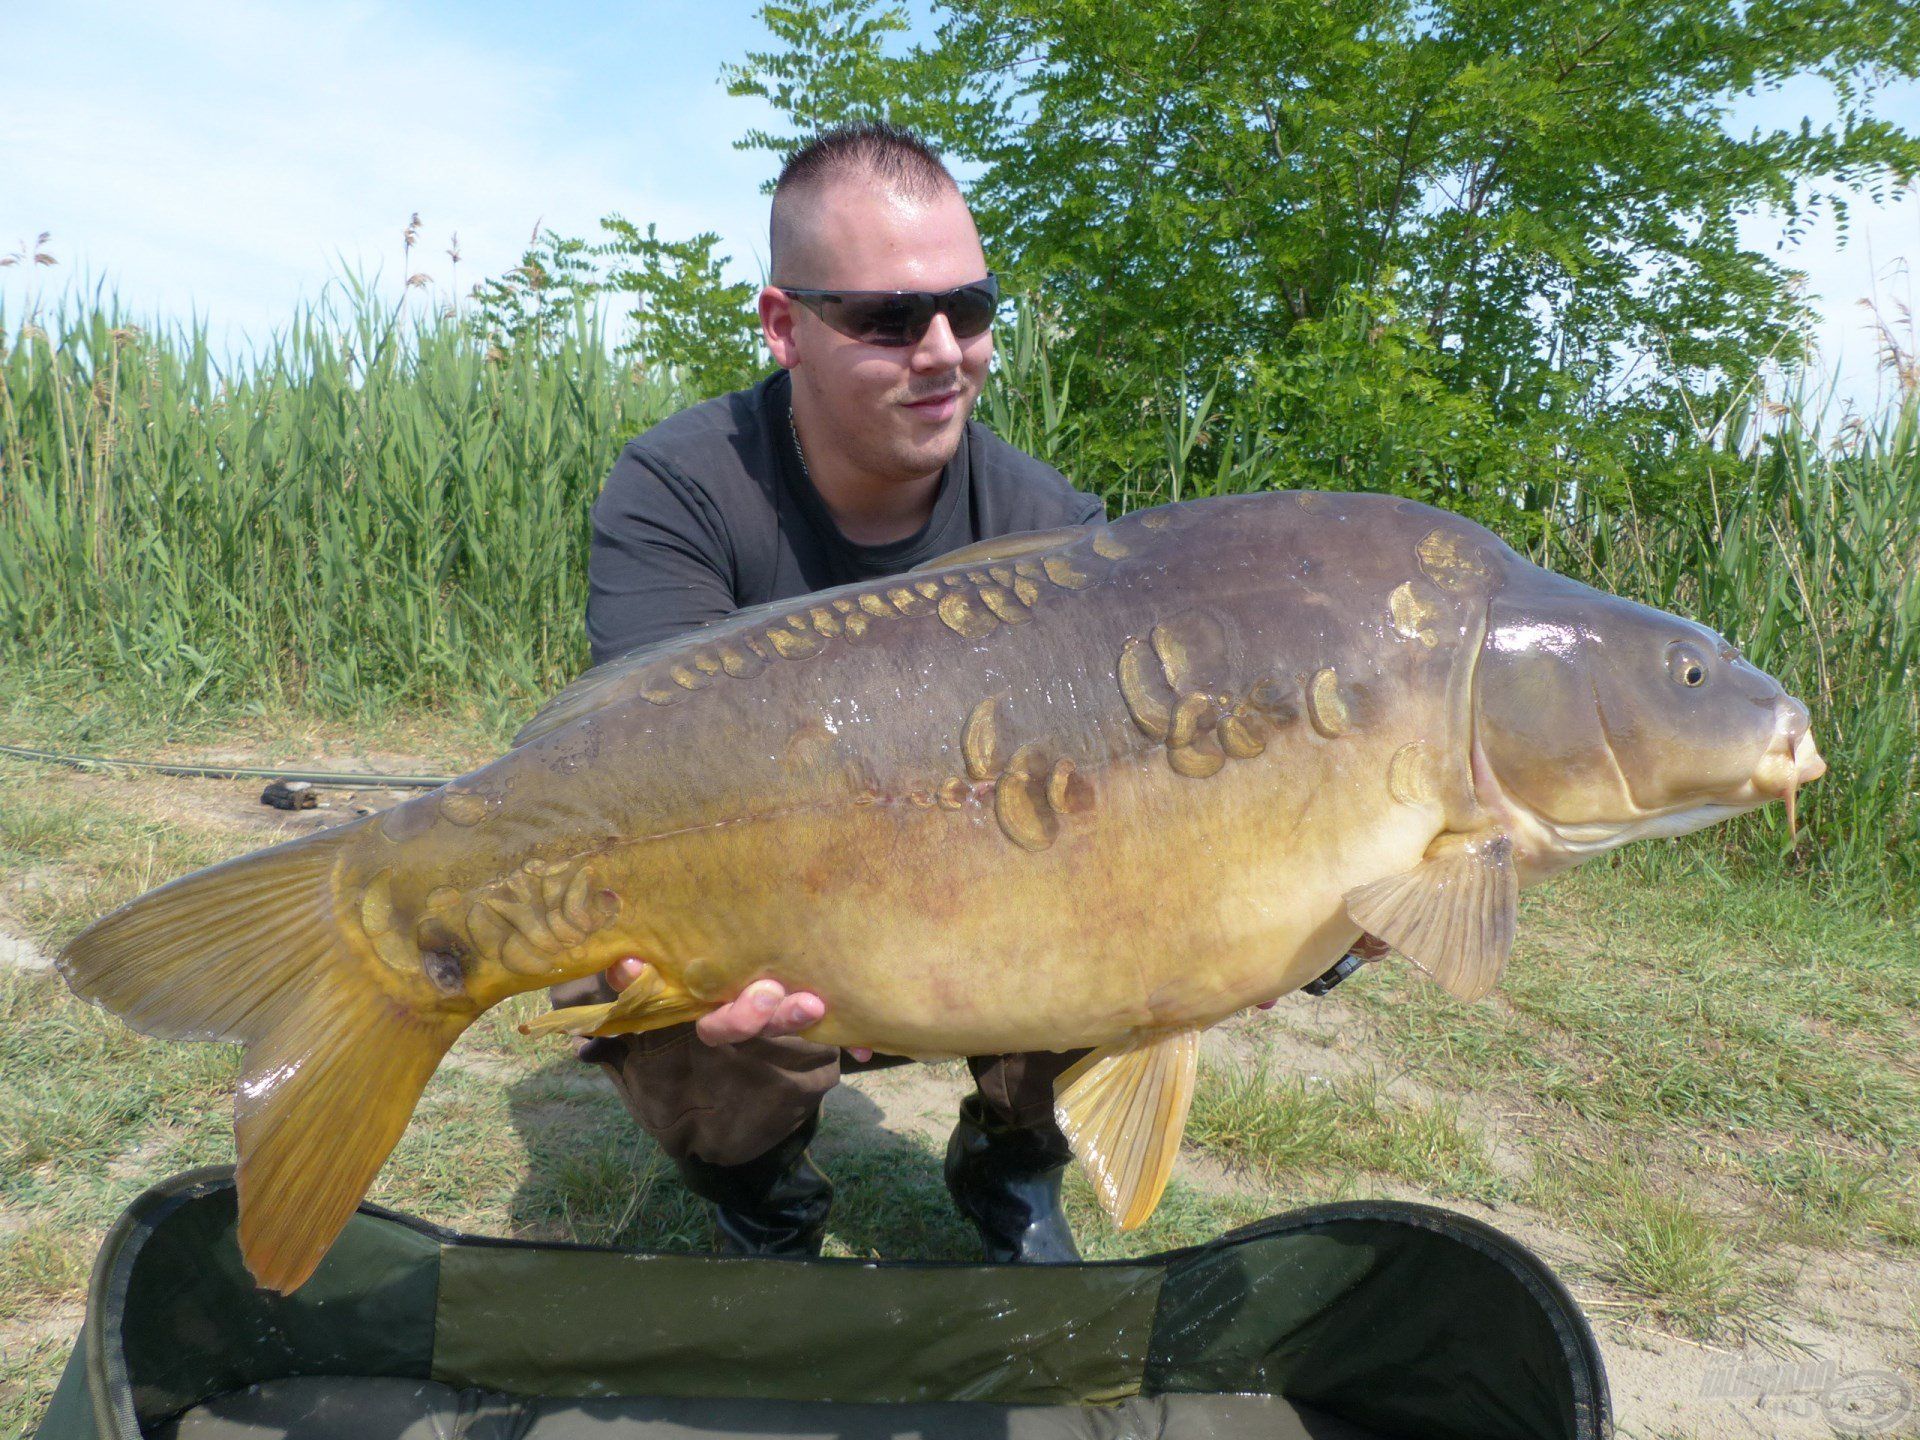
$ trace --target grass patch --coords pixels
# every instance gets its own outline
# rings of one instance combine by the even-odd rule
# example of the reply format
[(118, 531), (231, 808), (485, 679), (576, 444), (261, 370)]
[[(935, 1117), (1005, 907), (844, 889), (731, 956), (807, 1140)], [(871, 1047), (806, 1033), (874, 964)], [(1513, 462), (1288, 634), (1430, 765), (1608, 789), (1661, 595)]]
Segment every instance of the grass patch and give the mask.
[[(369, 694), (323, 716), (280, 700), (258, 697), (247, 702), (202, 696), (189, 705), (129, 684), (126, 674), (108, 674), (18, 651), (0, 658), (0, 741), (64, 753), (130, 759), (168, 759), (190, 763), (202, 753), (247, 754), (260, 764), (308, 761), (315, 755), (391, 754), (409, 756), (431, 772), (461, 773), (497, 756), (543, 698), (540, 692), (517, 695), (470, 694), (452, 697), (429, 713), (388, 694)], [(0, 756), (1, 773), (18, 773), (30, 763)]]
[[(1436, 1198), (1533, 1205), (1595, 1246), (1596, 1309), (1696, 1337), (1767, 1335), (1781, 1300), (1761, 1269), (1770, 1246), (1786, 1242), (1843, 1248), (1920, 1244), (1920, 1080), (1909, 1060), (1920, 1029), (1920, 962), (1909, 931), (1869, 913), (1820, 903), (1801, 887), (1752, 884), (1667, 860), (1651, 870), (1629, 863), (1591, 866), (1526, 900), (1521, 946), (1498, 998), (1460, 1006), (1400, 965), (1373, 966), (1337, 994), (1356, 1029), (1321, 1038), (1440, 1095), (1473, 1096), (1531, 1121), (1501, 1138), (1526, 1150), (1533, 1181), (1511, 1182), (1493, 1167), (1488, 1140), (1459, 1104), (1410, 1102), (1373, 1076), (1322, 1081), (1257, 1068), (1203, 1070), (1188, 1136), (1197, 1152), (1258, 1172), (1266, 1185), (1221, 1189), (1186, 1165), (1148, 1225), (1126, 1236), (1113, 1233), (1078, 1174), (1068, 1179), (1068, 1208), (1090, 1259), (1133, 1256), (1201, 1241), (1280, 1209), (1395, 1185)], [(74, 999), (53, 974), (0, 972), (0, 1331), (0, 1418), (37, 1415), (72, 1338), (63, 1329), (105, 1226), (148, 1181), (193, 1165), (229, 1160), (234, 1048), (154, 1042)], [(373, 1190), (374, 1200), (459, 1229), (640, 1248), (694, 1251), (710, 1242), (706, 1217), (596, 1072), (514, 1029), (546, 1002), (536, 993), (496, 1006), (463, 1037)], [(262, 836), (156, 810), (168, 791), (120, 789), (29, 767), (0, 774), (0, 922), (48, 946), (138, 890), (262, 842)], [(837, 1189), (828, 1254), (971, 1259), (977, 1243), (946, 1197), (937, 1144), (829, 1116), (818, 1152)], [(1643, 1158), (1579, 1160), (1577, 1148), (1602, 1139)], [(1708, 1184), (1739, 1193), (1710, 1209), (1698, 1203)]]
[(1801, 1243), (1841, 1248), (1859, 1244), (1865, 1238), (1876, 1237), (1903, 1248), (1920, 1247), (1920, 1182), (1911, 1165), (1894, 1156), (1854, 1157), (1806, 1140), (1792, 1140), (1781, 1146), (1737, 1157), (1743, 1173), (1769, 1196), (1782, 1220), (1784, 1236)]
[(1478, 1087), (1491, 1075), (1566, 1113), (1635, 1135), (1682, 1128), (1736, 1139), (1767, 1132), (1825, 1137), (1887, 1153), (1920, 1144), (1920, 1074), (1909, 1065), (1920, 1004), (1920, 961), (1907, 926), (1817, 904), (1802, 893), (1697, 876), (1688, 885), (1648, 889), (1628, 867), (1591, 866), (1526, 899), (1518, 947), (1497, 1000), (1478, 1006), (1459, 1006), (1401, 966), (1367, 973), (1355, 996), (1398, 1061), (1439, 1086)]
[(70, 1336), (32, 1335), (0, 1344), (0, 1437), (24, 1437), (34, 1433), (71, 1350)]
[(86, 1239), (49, 1224), (33, 1224), (0, 1242), (0, 1313), (17, 1314), (35, 1305), (76, 1298), (84, 1291), (94, 1255)]
[(1190, 1144), (1227, 1162), (1246, 1165), (1268, 1176), (1307, 1174), (1337, 1179), (1356, 1172), (1389, 1176), (1443, 1194), (1496, 1200), (1508, 1189), (1490, 1164), (1483, 1140), (1451, 1104), (1422, 1105), (1391, 1099), (1376, 1078), (1333, 1082), (1316, 1077), (1274, 1076), (1264, 1067), (1205, 1067), (1201, 1068), (1187, 1134)]
[(5, 904), (35, 942), (54, 949), (100, 915), (171, 878), (256, 847), (261, 838), (223, 833), (114, 803), (111, 797), (81, 790), (40, 766), (29, 773), (0, 773), (0, 866), (24, 872), (27, 879), (9, 886)]
[(107, 1013), (73, 999), (56, 975), (0, 971), (0, 1160), (0, 1201), (36, 1206), (80, 1194), (103, 1179), (116, 1158), (139, 1151), (138, 1167), (153, 1174), (209, 1159), (227, 1126), (238, 1063), (236, 1047), (169, 1044), (136, 1034)]
[(1769, 1333), (1773, 1327), (1764, 1286), (1755, 1279), (1756, 1261), (1742, 1250), (1732, 1229), (1679, 1194), (1654, 1187), (1641, 1160), (1614, 1156), (1594, 1163), (1569, 1158), (1558, 1170), (1546, 1172), (1528, 1197), (1558, 1214), (1595, 1241), (1601, 1253), (1594, 1274), (1618, 1299), (1602, 1302), (1602, 1308), (1653, 1321), (1695, 1339), (1744, 1338)]

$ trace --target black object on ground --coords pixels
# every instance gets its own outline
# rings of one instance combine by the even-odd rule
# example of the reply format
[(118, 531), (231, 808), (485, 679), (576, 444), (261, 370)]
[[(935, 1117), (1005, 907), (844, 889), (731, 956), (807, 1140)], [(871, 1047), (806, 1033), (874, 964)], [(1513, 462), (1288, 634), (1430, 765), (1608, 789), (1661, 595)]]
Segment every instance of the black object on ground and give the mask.
[(39, 1433), (42, 1440), (264, 1440), (296, 1434), (318, 1440), (463, 1435), (469, 1440), (721, 1440), (744, 1435), (879, 1440), (934, 1434), (959, 1440), (1083, 1440), (1129, 1434), (1207, 1435), (1239, 1440), (1605, 1440), (1612, 1430), (1602, 1359), (1581, 1310), (1537, 1256), (1484, 1223), (1434, 1207), (1376, 1200), (1325, 1204), (1250, 1225), (1209, 1244), (1129, 1261), (1023, 1266), (665, 1255), (466, 1237), (364, 1204), (311, 1280), (289, 1297), (256, 1290), (239, 1260), (231, 1170), (190, 1171), (139, 1196), (108, 1235), (93, 1274), (83, 1331)]
[(38, 763), (58, 764), (85, 771), (133, 770), (176, 777), (218, 779), (267, 779), (303, 780), (313, 785), (346, 788), (435, 789), (451, 781), (454, 776), (417, 776), (272, 769), (239, 766), (180, 764), (140, 759), (71, 754), (0, 743), (0, 756)]
[(266, 786), (261, 795), (261, 804), (290, 811), (310, 809), (317, 807), (317, 796), (311, 783), (300, 780), (275, 780)]

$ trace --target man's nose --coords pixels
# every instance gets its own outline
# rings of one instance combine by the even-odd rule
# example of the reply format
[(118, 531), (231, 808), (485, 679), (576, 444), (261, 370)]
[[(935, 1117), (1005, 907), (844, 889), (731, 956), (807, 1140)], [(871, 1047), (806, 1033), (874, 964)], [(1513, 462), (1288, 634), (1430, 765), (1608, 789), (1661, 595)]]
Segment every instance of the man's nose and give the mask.
[(913, 353), (913, 367), (929, 374), (958, 368), (964, 353), (953, 333), (947, 317), (943, 314), (935, 314), (925, 335)]

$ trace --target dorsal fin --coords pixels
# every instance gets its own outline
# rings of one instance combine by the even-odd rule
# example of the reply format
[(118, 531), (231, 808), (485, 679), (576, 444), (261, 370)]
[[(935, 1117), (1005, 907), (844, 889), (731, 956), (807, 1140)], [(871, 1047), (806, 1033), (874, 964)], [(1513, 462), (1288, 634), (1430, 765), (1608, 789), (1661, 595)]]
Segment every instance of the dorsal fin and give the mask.
[(1041, 531), (1022, 532), (975, 543), (947, 553), (914, 567), (912, 573), (966, 564), (981, 565), (1020, 557), (1068, 543), (1085, 535), (1104, 522), (1096, 521), (1089, 525), (1070, 526)]

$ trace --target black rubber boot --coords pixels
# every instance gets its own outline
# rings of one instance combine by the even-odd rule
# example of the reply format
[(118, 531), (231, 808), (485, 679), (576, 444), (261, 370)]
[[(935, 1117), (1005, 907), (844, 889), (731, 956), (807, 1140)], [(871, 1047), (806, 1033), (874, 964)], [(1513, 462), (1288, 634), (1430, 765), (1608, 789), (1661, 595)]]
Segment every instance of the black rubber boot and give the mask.
[(676, 1162), (682, 1179), (695, 1194), (713, 1204), (718, 1253), (732, 1255), (819, 1256), (833, 1192), (831, 1182), (812, 1163), (807, 1150), (818, 1127), (818, 1114), (768, 1153), (740, 1165), (720, 1166), (689, 1157)]
[(945, 1181), (958, 1209), (981, 1233), (986, 1259), (996, 1263), (1074, 1262), (1080, 1258), (1061, 1203), (1061, 1178), (1072, 1155), (1064, 1139), (1050, 1124), (1044, 1131), (1015, 1127), (988, 1109), (977, 1091), (962, 1104), (960, 1118), (950, 1140), (945, 1165)]

